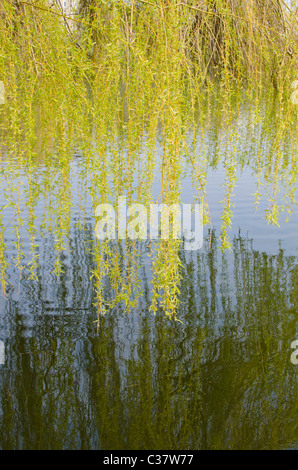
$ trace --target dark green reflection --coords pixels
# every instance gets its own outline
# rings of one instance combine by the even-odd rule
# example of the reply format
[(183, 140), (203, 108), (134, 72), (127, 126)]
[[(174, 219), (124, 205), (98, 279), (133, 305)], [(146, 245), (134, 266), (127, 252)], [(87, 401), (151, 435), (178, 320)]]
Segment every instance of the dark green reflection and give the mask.
[(12, 290), (8, 294), (5, 313), (7, 362), (0, 370), (0, 390), (1, 415), (0, 441), (2, 449), (109, 449), (272, 449), (294, 447), (297, 434), (296, 366), (290, 363), (291, 348), (297, 313), (297, 259), (280, 250), (275, 256), (253, 250), (252, 241), (239, 236), (233, 239), (233, 254), (218, 251), (218, 240), (214, 234), (210, 248), (207, 240), (203, 250), (187, 258), (181, 253), (185, 268), (181, 294), (182, 300), (179, 316), (184, 324), (169, 321), (161, 312), (154, 317), (148, 313), (149, 295), (145, 269), (143, 278), (144, 296), (139, 309), (127, 315), (119, 308), (100, 319), (98, 333), (96, 329), (97, 308), (93, 306), (93, 284), (88, 275), (94, 262), (80, 231), (75, 231), (69, 260), (64, 260), (63, 272), (58, 281), (47, 272), (49, 252), (44, 253), (43, 270), (38, 273), (39, 281), (24, 282), (17, 301)]

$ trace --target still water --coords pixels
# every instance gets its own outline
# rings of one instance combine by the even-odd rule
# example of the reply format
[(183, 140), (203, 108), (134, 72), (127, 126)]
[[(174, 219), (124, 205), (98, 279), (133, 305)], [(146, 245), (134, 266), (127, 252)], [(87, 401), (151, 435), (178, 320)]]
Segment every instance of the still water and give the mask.
[[(147, 243), (139, 244), (138, 269), (140, 296), (137, 304), (127, 313), (121, 303), (108, 307), (106, 315), (98, 318), (93, 272), (96, 268), (92, 251), (95, 223), (89, 194), (79, 190), (82, 179), (82, 158), (77, 151), (70, 162), (72, 208), (70, 212), (68, 238), (60, 257), (62, 272), (57, 275), (53, 272), (55, 261), (55, 233), (49, 231), (45, 221), (45, 207), (51, 205), (42, 195), (31, 206), (20, 188), (29, 178), (25, 169), (10, 178), (1, 194), (2, 207), (9, 187), (18, 188), (19, 212), (11, 207), (3, 213), (2, 226), (8, 227), (4, 237), (8, 261), (6, 294), (0, 300), (0, 339), (5, 345), (5, 361), (0, 367), (0, 449), (190, 449), (276, 449), (297, 448), (297, 365), (291, 363), (291, 343), (298, 338), (297, 323), (298, 301), (298, 213), (296, 205), (288, 222), (281, 216), (280, 227), (269, 225), (264, 219), (266, 200), (254, 208), (255, 172), (249, 162), (237, 169), (237, 179), (234, 190), (233, 226), (229, 233), (233, 249), (221, 252), (219, 241), (225, 171), (221, 164), (211, 166), (207, 172), (207, 190), (212, 226), (204, 226), (204, 245), (199, 251), (180, 251), (180, 258), (184, 267), (180, 291), (179, 322), (168, 320), (160, 307), (155, 315), (150, 312), (152, 273)], [(37, 230), (34, 241), (39, 259), (35, 280), (31, 278), (17, 259), (20, 248), (13, 222), (18, 216), (24, 221), (31, 220), (33, 206)], [(22, 264), (28, 267), (32, 250), (32, 231), (22, 222)], [(185, 170), (181, 186), (181, 201), (191, 203), (195, 196), (190, 175)], [(34, 181), (41, 195), (47, 169), (40, 161), (34, 171)], [(110, 281), (104, 280), (104, 297), (108, 304), (113, 288)], [(159, 178), (153, 185), (153, 193), (159, 194)], [(124, 267), (126, 260), (120, 249), (120, 266)], [(2, 169), (7, 165), (3, 157)]]

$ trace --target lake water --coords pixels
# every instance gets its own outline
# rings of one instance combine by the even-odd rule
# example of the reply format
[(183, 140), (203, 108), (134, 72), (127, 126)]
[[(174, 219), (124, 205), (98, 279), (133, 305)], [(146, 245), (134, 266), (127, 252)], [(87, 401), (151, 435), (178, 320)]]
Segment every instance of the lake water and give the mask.
[[(284, 449), (297, 447), (297, 366), (291, 362), (291, 343), (297, 339), (298, 285), (298, 212), (296, 204), (287, 224), (282, 214), (279, 227), (268, 224), (264, 218), (269, 200), (264, 196), (258, 208), (253, 207), (256, 184), (255, 168), (249, 159), (237, 167), (233, 201), (233, 224), (229, 234), (233, 250), (221, 252), (219, 240), (226, 170), (222, 163), (208, 166), (206, 190), (212, 224), (204, 227), (204, 244), (200, 250), (189, 252), (181, 250), (180, 257), (183, 267), (178, 322), (166, 318), (160, 306), (155, 316), (149, 309), (151, 303), (152, 271), (148, 243), (138, 243), (137, 272), (141, 294), (137, 304), (126, 313), (124, 303), (110, 304), (115, 287), (109, 279), (103, 279), (103, 296), (108, 312), (98, 320), (95, 279), (91, 274), (97, 267), (92, 251), (95, 224), (94, 213), (87, 182), (82, 191), (83, 158), (77, 152), (70, 161), (69, 168), (72, 208), (60, 215), (67, 220), (69, 232), (59, 258), (63, 272), (54, 275), (57, 235), (48, 228), (60, 216), (55, 206), (58, 185), (45, 189), (50, 173), (55, 181), (53, 170), (39, 162), (28, 177), (28, 168), (18, 164), (18, 173), (13, 175), (11, 163), (5, 175), (11, 175), (2, 183), (1, 207), (14, 198), (15, 204), (3, 210), (2, 224), (8, 262), (6, 294), (0, 298), (0, 339), (5, 347), (4, 363), (0, 365), (0, 449), (13, 449)], [(195, 196), (191, 174), (186, 170), (181, 181), (181, 202), (191, 203)], [(30, 279), (29, 264), (34, 243), (39, 260), (35, 279)], [(37, 196), (32, 202), (26, 190), (29, 177), (34, 181)], [(152, 193), (156, 198), (161, 187), (157, 173)], [(33, 220), (37, 229), (32, 243), (28, 220)], [(128, 274), (125, 254), (120, 260), (120, 267)], [(279, 198), (282, 202), (285, 180), (281, 177)], [(3, 157), (2, 168), (6, 168), (7, 159)], [(23, 247), (20, 259), (20, 237)], [(131, 284), (138, 283), (133, 276)], [(63, 191), (57, 200), (62, 201)]]

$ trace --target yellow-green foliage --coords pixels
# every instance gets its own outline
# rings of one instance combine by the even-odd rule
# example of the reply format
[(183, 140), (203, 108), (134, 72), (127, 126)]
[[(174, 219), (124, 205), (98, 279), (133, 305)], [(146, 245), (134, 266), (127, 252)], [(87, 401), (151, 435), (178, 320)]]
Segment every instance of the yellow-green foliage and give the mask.
[[(79, 15), (67, 19), (55, 5), (50, 6), (46, 0), (3, 0), (0, 7), (0, 79), (5, 85), (5, 104), (0, 106), (1, 144), (7, 162), (1, 170), (1, 181), (8, 189), (5, 194), (8, 209), (14, 211), (17, 255), (14, 263), (23, 271), (23, 262), (21, 201), (25, 200), (30, 213), (28, 227), (31, 246), (29, 277), (35, 280), (38, 263), (35, 208), (40, 197), (45, 200), (45, 211), (41, 232), (52, 231), (57, 258), (53, 269), (58, 276), (62, 270), (60, 254), (69, 247), (67, 241), (70, 228), (72, 200), (72, 157), (74, 147), (79, 148), (83, 157), (80, 176), (82, 180), (80, 200), (83, 207), (86, 194), (91, 196), (94, 210), (100, 202), (113, 202), (117, 196), (126, 194), (129, 201), (152, 202), (152, 186), (154, 174), (159, 171), (161, 185), (160, 202), (171, 204), (180, 202), (181, 176), (185, 166), (190, 168), (199, 199), (204, 205), (204, 221), (210, 221), (206, 190), (207, 167), (223, 162), (226, 168), (221, 237), (223, 249), (230, 247), (227, 231), (232, 221), (232, 199), (239, 161), (238, 154), (241, 107), (245, 101), (251, 119), (253, 155), (257, 181), (256, 204), (261, 196), (261, 184), (267, 184), (271, 191), (267, 216), (269, 222), (278, 223), (277, 194), (281, 176), (287, 189), (283, 208), (290, 213), (295, 202), (295, 189), (297, 174), (297, 154), (291, 151), (287, 160), (283, 158), (283, 142), (297, 131), (297, 110), (289, 100), (291, 82), (298, 78), (297, 57), (297, 31), (295, 18), (280, 1), (192, 0), (127, 1), (121, 0), (81, 0)], [(140, 250), (136, 242), (125, 244), (123, 254), (119, 243), (114, 247), (96, 241), (93, 245), (95, 286), (99, 314), (106, 310), (103, 292), (105, 278), (109, 280), (114, 297), (110, 303), (110, 308), (123, 301), (128, 309), (134, 307), (140, 293), (137, 274)], [(179, 241), (169, 238), (152, 251), (153, 287), (152, 309), (156, 312), (161, 295), (161, 305), (167, 315), (176, 318), (182, 266), (179, 257)], [(0, 239), (1, 281), (5, 290), (7, 262), (5, 256), (4, 227), (0, 221), (1, 233)], [(222, 144), (219, 135), (212, 140), (218, 144), (216, 151), (209, 143), (215, 121), (218, 134), (225, 132), (225, 148), (216, 153)], [(277, 114), (262, 118), (264, 136), (258, 134), (263, 102)], [(261, 148), (262, 139), (266, 140), (266, 122), (273, 133), (265, 158)], [(161, 166), (157, 168), (157, 140), (162, 146)], [(37, 181), (36, 172), (42, 166), (43, 177)]]

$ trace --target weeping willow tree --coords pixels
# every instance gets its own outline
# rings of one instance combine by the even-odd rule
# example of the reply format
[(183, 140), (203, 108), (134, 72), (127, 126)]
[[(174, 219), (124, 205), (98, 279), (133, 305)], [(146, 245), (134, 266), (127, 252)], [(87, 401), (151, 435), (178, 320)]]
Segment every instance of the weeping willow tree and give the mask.
[[(211, 113), (227, 137), (221, 156), (226, 170), (221, 233), (222, 249), (230, 246), (227, 232), (232, 222), (232, 197), (239, 163), (237, 156), (241, 138), (239, 131), (241, 110), (245, 98), (255, 130), (252, 137), (256, 143), (254, 150), (257, 181), (256, 205), (261, 195), (262, 177), (271, 186), (267, 216), (269, 222), (278, 223), (279, 208), (277, 200), (281, 179), (288, 184), (283, 209), (291, 212), (294, 203), (297, 174), (297, 155), (293, 151), (288, 159), (283, 158), (283, 142), (290, 140), (295, 148), (297, 129), (297, 108), (290, 102), (291, 84), (297, 77), (297, 30), (294, 13), (281, 1), (171, 1), (80, 0), (76, 15), (65, 15), (58, 4), (41, 1), (3, 0), (0, 9), (0, 80), (5, 84), (5, 103), (0, 110), (2, 160), (6, 161), (1, 167), (1, 183), (5, 200), (0, 215), (0, 238), (1, 280), (4, 292), (8, 283), (4, 211), (9, 210), (13, 212), (16, 255), (13, 261), (22, 273), (35, 280), (39, 261), (37, 233), (52, 233), (56, 258), (52, 271), (59, 276), (63, 270), (61, 258), (68, 245), (73, 200), (72, 195), (74, 174), (73, 155), (76, 148), (82, 156), (79, 173), (79, 203), (84, 213), (84, 199), (91, 197), (93, 212), (99, 203), (114, 202), (116, 197), (126, 194), (128, 202), (136, 201), (148, 204), (153, 198), (152, 188), (154, 176), (158, 171), (160, 183), (159, 203), (176, 204), (181, 200), (181, 177), (186, 165), (191, 170), (198, 201), (204, 206), (204, 223), (210, 221), (206, 189), (206, 175), (210, 159), (208, 155)], [(96, 302), (99, 316), (122, 301), (128, 309), (135, 307), (140, 292), (138, 279), (139, 257), (142, 249), (137, 241), (115, 242), (93, 240), (92, 251), (96, 266), (91, 274), (95, 279)], [(157, 311), (160, 305), (169, 317), (176, 318), (182, 270), (179, 252), (181, 242), (171, 237), (149, 246), (153, 279), (152, 311)], [(261, 146), (270, 130), (259, 133), (264, 100), (274, 105), (274, 114), (266, 122), (274, 123), (267, 153), (263, 156)], [(26, 254), (23, 245), (25, 228), (30, 242), (30, 261), (25, 263)], [(44, 215), (38, 227), (36, 211), (42, 199)], [(104, 297), (104, 288), (107, 278), (110, 285), (111, 297)], [(22, 214), (24, 204), (29, 211), (26, 228)]]
[[(175, 34), (179, 40), (179, 47), (185, 67), (189, 67), (196, 77), (203, 81), (211, 77), (221, 78), (226, 68), (237, 81), (246, 77), (263, 81), (267, 78), (276, 88), (281, 85), (287, 67), (295, 62), (297, 54), (297, 20), (285, 2), (280, 0), (201, 0), (172, 1), (168, 0), (152, 1), (108, 2), (93, 0), (80, 0), (78, 11), (82, 20), (77, 26), (80, 31), (87, 27), (91, 33), (94, 61), (109, 39), (105, 33), (107, 25), (114, 21), (114, 10), (122, 9), (122, 30), (118, 33), (127, 37), (122, 39), (136, 46), (144, 39), (142, 51), (156, 60), (156, 48), (159, 38), (166, 34), (171, 42), (171, 33)], [(172, 29), (173, 14), (176, 20), (176, 27)]]

